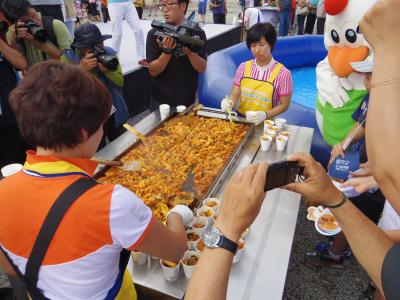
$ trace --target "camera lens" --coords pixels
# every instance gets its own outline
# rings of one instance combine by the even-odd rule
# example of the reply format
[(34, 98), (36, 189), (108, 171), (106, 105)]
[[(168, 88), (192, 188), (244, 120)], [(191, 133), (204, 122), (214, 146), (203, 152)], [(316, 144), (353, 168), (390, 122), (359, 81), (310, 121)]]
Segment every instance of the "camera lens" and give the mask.
[(47, 31), (39, 26), (36, 22), (32, 21), (29, 21), (25, 23), (25, 25), (28, 29), (28, 31), (34, 38), (36, 40), (42, 43), (46, 42), (48, 40), (48, 36)]

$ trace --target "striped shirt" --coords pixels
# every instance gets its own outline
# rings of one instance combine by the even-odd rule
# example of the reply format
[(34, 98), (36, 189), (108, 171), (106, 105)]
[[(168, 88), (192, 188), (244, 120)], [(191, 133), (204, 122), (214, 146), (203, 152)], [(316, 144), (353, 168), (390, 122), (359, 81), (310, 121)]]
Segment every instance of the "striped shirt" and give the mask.
[[(119, 185), (99, 184), (80, 196), (65, 215), (51, 242), (39, 272), (38, 287), (48, 299), (114, 299), (122, 280), (119, 268), (120, 253), (122, 249), (134, 250), (140, 245), (154, 223), (151, 210), (132, 192)], [(56, 199), (68, 186), (81, 177), (91, 177), (97, 165), (90, 160), (79, 158), (60, 158), (53, 156), (40, 156), (28, 151), (28, 157), (23, 170), (0, 181), (0, 205), (2, 213), (0, 220), (0, 245), (24, 275), (28, 258), (46, 215)]]
[[(293, 85), (291, 73), (287, 68), (283, 66), (275, 80), (273, 84), (274, 85), (274, 89), (273, 106), (278, 106), (280, 97), (291, 95), (293, 90)], [(252, 60), (252, 63), (250, 77), (257, 80), (267, 81), (271, 73), (274, 69), (278, 63), (272, 58), (271, 62), (267, 65), (262, 67), (258, 66), (255, 59)], [(240, 87), (240, 83), (243, 77), (245, 72), (245, 64), (248, 62), (243, 62), (238, 68), (234, 78), (233, 85)]]

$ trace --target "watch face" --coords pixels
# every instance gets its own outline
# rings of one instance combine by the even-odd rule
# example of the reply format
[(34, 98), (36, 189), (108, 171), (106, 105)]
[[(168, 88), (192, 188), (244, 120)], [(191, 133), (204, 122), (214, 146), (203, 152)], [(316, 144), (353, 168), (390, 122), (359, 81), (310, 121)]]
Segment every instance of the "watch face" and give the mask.
[(206, 231), (203, 238), (205, 245), (210, 248), (214, 248), (217, 246), (220, 239), (220, 233), (217, 228), (213, 228), (209, 231)]

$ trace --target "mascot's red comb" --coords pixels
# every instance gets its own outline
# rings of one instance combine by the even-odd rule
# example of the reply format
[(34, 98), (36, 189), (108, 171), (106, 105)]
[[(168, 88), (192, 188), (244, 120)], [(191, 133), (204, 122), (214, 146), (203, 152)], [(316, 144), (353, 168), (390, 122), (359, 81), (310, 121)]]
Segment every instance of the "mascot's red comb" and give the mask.
[(349, 0), (326, 0), (325, 3), (325, 7), (326, 13), (328, 13), (330, 15), (335, 16), (343, 12), (347, 6)]

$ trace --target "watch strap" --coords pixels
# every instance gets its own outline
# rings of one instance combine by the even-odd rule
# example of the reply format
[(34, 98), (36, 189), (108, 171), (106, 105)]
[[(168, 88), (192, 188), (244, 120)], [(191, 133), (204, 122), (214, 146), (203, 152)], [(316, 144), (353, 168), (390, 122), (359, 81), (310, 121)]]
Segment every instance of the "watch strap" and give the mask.
[(218, 247), (225, 249), (233, 253), (235, 255), (238, 248), (238, 247), (237, 243), (234, 242), (221, 234), (220, 237), (220, 239), (218, 243)]

